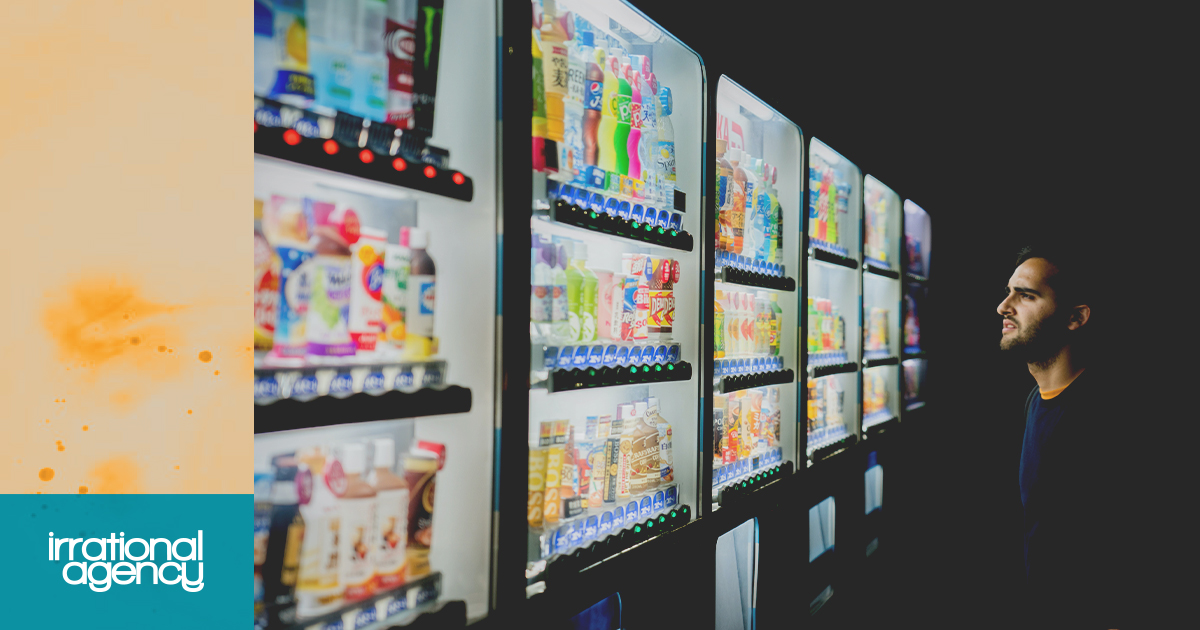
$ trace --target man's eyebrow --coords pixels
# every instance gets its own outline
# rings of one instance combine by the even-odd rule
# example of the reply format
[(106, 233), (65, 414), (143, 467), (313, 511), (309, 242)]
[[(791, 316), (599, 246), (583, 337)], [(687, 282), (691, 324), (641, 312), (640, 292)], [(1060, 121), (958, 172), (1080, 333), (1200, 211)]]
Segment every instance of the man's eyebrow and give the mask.
[(1041, 293), (1037, 291), (1030, 288), (1020, 287), (1011, 287), (1011, 290), (1020, 293), (1026, 293), (1035, 295), (1041, 297)]

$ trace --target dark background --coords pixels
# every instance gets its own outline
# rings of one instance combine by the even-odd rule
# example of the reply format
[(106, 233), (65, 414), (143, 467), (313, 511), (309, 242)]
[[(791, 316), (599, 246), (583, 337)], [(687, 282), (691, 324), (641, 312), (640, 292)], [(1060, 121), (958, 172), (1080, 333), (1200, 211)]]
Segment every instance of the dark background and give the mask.
[(721, 74), (728, 75), (800, 126), (927, 211), (932, 216), (931, 295), (921, 326), (933, 359), (929, 384), (933, 419), (909, 441), (917, 487), (899, 537), (903, 542), (873, 603), (847, 622), (848, 627), (917, 623), (937, 628), (970, 620), (973, 627), (1022, 626), (1020, 514), (1017, 480), (1025, 398), (1035, 383), (1024, 366), (1003, 359), (998, 350), (1000, 318), (995, 310), (1021, 244), (1039, 235), (1083, 244), (1113, 306), (1103, 356), (1129, 377), (1129, 389), (1112, 395), (1143, 399), (1142, 413), (1130, 418), (1130, 457), (1122, 462), (1098, 461), (1095, 466), (1122, 466), (1145, 487), (1144, 528), (1132, 549), (1157, 563), (1129, 594), (1151, 611), (1169, 603), (1158, 584), (1172, 582), (1181, 539), (1172, 530), (1182, 519), (1170, 510), (1178, 498), (1182, 456), (1167, 449), (1186, 445), (1180, 433), (1196, 414), (1182, 414), (1175, 401), (1190, 368), (1182, 351), (1195, 324), (1189, 298), (1195, 275), (1175, 244), (1195, 231), (1196, 201), (1187, 202), (1185, 163), (1191, 123), (1182, 115), (1187, 77), (1182, 37), (1168, 30), (1183, 17), (1163, 14), (1145, 5), (1060, 11), (1038, 7), (945, 5), (930, 7), (768, 1), (723, 3), (640, 0), (635, 6), (702, 56), (710, 91)]

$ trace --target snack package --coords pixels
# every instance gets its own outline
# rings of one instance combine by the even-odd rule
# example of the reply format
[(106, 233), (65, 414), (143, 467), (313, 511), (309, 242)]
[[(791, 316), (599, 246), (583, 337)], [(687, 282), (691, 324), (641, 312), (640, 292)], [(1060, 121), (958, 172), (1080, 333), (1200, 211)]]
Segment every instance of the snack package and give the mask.
[(534, 448), (530, 450), (528, 481), (528, 492), (527, 515), (528, 524), (532, 527), (541, 527), (543, 523), (543, 510), (546, 486), (547, 448)]

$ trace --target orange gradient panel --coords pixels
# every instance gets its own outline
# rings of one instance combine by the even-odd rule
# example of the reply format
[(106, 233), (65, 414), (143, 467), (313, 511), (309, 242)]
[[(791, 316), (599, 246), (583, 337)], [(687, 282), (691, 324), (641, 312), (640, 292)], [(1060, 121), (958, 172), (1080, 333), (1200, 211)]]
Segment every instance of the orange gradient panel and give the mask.
[(252, 6), (242, 0), (181, 3), (134, 0), (122, 2), (0, 2), (0, 168), (4, 181), (3, 272), (0, 277), (0, 493), (251, 493), (253, 468), (251, 214), (253, 183), (250, 89)]

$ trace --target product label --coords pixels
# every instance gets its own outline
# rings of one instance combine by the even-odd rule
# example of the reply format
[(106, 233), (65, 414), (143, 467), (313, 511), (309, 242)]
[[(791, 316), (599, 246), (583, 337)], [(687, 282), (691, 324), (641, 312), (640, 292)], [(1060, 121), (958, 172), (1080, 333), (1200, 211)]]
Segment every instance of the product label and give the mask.
[(652, 511), (657, 512), (663, 510), (665, 507), (665, 493), (661, 490), (654, 493), (652, 504)]
[(658, 142), (657, 163), (659, 172), (666, 174), (668, 181), (674, 183), (676, 180), (675, 155), (675, 149), (674, 142), (661, 140)]
[(339, 534), (338, 550), (340, 583), (345, 589), (345, 598), (352, 601), (364, 598), (371, 594), (371, 582), (373, 577), (372, 552), (376, 519), (376, 502), (373, 498), (342, 499), (339, 503), (341, 514), (341, 530)]
[(314, 279), (307, 323), (308, 352), (315, 355), (340, 356), (355, 354), (355, 346), (349, 334), (348, 324), (352, 276), (349, 256), (316, 256), (315, 261)]
[(638, 514), (638, 518), (649, 518), (653, 512), (653, 499), (650, 495), (642, 498), (639, 504)]
[(666, 489), (664, 500), (664, 508), (670, 508), (675, 506), (678, 501), (678, 491), (676, 486), (671, 486)]
[(398, 22), (387, 18), (385, 29), (385, 47), (388, 59), (388, 68), (387, 87), (388, 91), (387, 122), (401, 129), (411, 129), (413, 116), (412, 105), (413, 79), (412, 66), (416, 45), (415, 40), (415, 24), (410, 22)]
[(587, 81), (585, 85), (585, 96), (584, 103), (587, 110), (600, 110), (602, 105), (603, 97), (603, 85), (602, 81)]
[(275, 344), (276, 352), (283, 356), (303, 356), (305, 350), (307, 313), (311, 301), (313, 268), (310, 252), (288, 247), (279, 247), (278, 251), (282, 262), (280, 284), (280, 292), (281, 302), (276, 325)]
[(409, 501), (409, 492), (407, 488), (380, 491), (377, 495), (376, 513), (377, 517), (375, 532), (377, 545), (373, 559), (377, 581), (381, 589), (385, 589), (400, 585), (404, 580), (403, 573), (406, 556), (407, 516)]
[(604, 536), (611, 532), (613, 525), (613, 513), (610, 511), (606, 511), (600, 517), (597, 529), (597, 536)]

